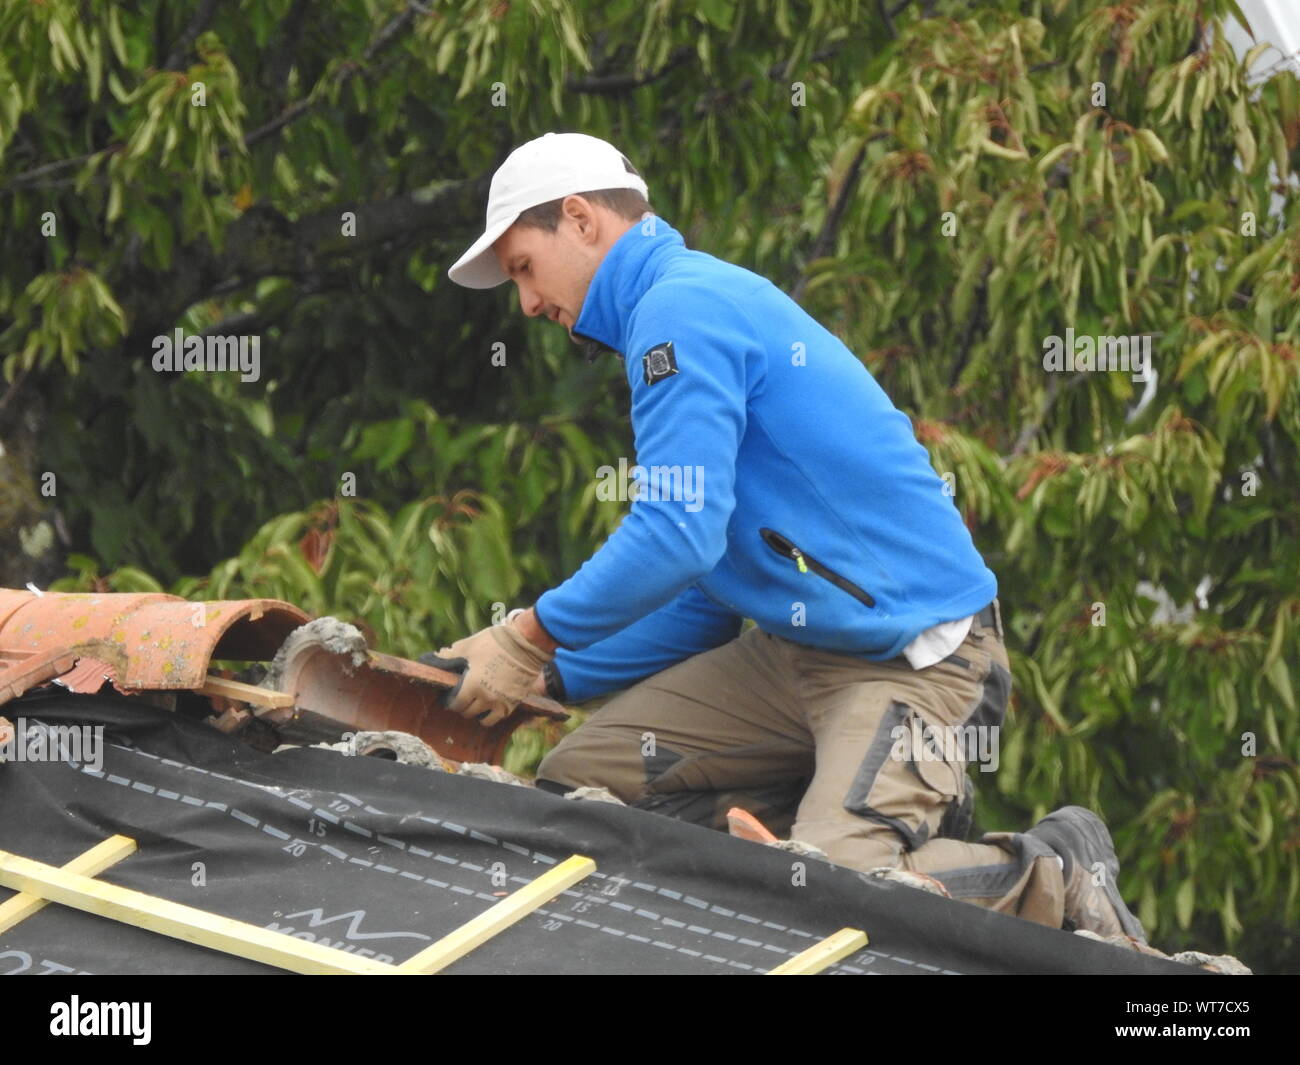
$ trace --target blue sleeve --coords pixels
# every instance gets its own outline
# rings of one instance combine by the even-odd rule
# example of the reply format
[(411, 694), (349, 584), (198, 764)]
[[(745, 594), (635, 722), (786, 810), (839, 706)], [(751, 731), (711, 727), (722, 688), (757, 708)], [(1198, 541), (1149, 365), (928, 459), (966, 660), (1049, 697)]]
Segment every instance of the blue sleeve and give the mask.
[(560, 645), (575, 651), (607, 638), (668, 603), (715, 567), (727, 548), (727, 526), (735, 505), (734, 482), (737, 453), (746, 427), (748, 391), (761, 366), (761, 348), (745, 313), (724, 295), (680, 282), (655, 284), (638, 304), (629, 328), (625, 367), (631, 391), (631, 413), (640, 489), (626, 517), (601, 548), (565, 582), (543, 594), (535, 605), (546, 629)]
[[(558, 650), (553, 664), (562, 685), (561, 701), (578, 702), (621, 689), (694, 655), (722, 645), (738, 635), (743, 620), (714, 602), (694, 587), (689, 587), (678, 598), (611, 636), (578, 651)], [(544, 626), (548, 623), (539, 612)]]

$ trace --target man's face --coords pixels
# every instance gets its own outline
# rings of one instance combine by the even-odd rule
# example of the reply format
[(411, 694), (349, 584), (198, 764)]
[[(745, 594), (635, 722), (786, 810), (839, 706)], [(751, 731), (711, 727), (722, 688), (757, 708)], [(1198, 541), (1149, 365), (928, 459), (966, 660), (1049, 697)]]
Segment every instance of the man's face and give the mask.
[[(554, 234), (538, 228), (513, 225), (494, 243), (493, 248), (502, 269), (516, 284), (522, 309), (529, 317), (542, 314), (566, 327), (571, 335), (579, 316), (591, 281), (604, 254), (599, 225), (588, 206), (575, 217), (566, 209)], [(585, 202), (574, 196), (568, 203), (577, 201), (586, 207)]]

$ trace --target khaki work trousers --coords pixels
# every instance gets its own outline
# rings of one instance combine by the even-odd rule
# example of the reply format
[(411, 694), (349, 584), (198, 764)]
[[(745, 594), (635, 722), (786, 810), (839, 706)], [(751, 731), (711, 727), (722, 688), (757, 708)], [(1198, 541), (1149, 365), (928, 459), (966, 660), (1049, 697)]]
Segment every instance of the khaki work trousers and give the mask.
[(558, 791), (584, 786), (605, 787), (630, 805), (725, 830), (727, 810), (736, 805), (753, 813), (777, 834), (818, 846), (834, 863), (859, 871), (887, 867), (924, 873), (942, 882), (952, 897), (1053, 927), (1062, 925), (1064, 887), (1060, 864), (1045, 842), (1021, 833), (987, 832), (978, 843), (965, 842), (974, 801), (967, 757), (985, 758), (999, 738), (1012, 683), (1006, 651), (999, 634), (976, 619), (964, 643), (949, 658), (918, 672), (903, 657), (881, 663), (809, 647), (751, 628), (720, 648), (691, 657), (617, 694), (548, 754), (537, 771), (538, 785)]

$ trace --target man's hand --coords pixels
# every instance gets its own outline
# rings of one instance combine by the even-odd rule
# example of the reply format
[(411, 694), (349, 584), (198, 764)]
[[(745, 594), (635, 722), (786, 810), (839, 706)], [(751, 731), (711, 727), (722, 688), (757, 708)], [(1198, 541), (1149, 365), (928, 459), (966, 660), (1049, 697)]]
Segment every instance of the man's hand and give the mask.
[[(491, 626), (439, 650), (437, 655), (422, 656), (420, 660), (448, 669), (463, 669), (461, 682), (444, 697), (449, 709), (464, 716), (477, 719), (484, 727), (491, 727), (509, 715), (520, 701), (534, 691), (545, 691), (540, 671), (553, 656), (555, 644), (537, 622), (531, 609), (504, 623)], [(529, 638), (535, 633), (550, 647), (542, 647)]]

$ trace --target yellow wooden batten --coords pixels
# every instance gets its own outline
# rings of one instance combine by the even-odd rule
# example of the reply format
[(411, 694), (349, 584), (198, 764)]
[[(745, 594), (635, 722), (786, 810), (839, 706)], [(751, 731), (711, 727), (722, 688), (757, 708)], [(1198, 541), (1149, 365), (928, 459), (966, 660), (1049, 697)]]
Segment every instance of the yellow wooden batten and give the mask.
[(307, 974), (367, 974), (396, 973), (396, 967), (309, 942), (298, 940), (286, 935), (40, 863), (0, 850), (0, 885), (175, 938), (295, 972)]
[[(62, 871), (92, 877), (122, 860), (136, 850), (136, 843), (132, 838), (116, 834), (61, 866)], [(35, 894), (21, 892), (0, 905), (0, 932), (4, 932), (49, 904), (48, 900)]]
[(814, 975), (867, 945), (868, 939), (866, 933), (858, 929), (844, 928), (771, 970), (766, 975)]
[(135, 841), (125, 836), (114, 836), (59, 868), (0, 850), (0, 885), (20, 892), (0, 906), (0, 932), (53, 902), (254, 961), (305, 974), (432, 974), (440, 971), (595, 871), (597, 865), (589, 858), (574, 855), (400, 965), (376, 961), (147, 894), (93, 879), (94, 875), (135, 851)]
[(400, 972), (411, 974), (430, 974), (438, 972), (531, 912), (556, 895), (577, 883), (596, 870), (596, 863), (591, 859), (576, 854), (505, 898), (480, 915), (399, 965)]

